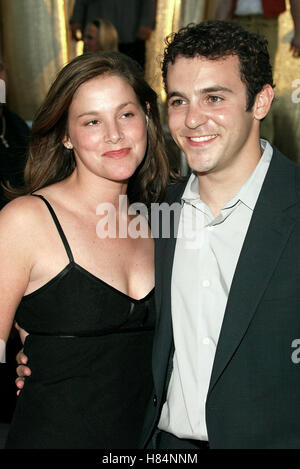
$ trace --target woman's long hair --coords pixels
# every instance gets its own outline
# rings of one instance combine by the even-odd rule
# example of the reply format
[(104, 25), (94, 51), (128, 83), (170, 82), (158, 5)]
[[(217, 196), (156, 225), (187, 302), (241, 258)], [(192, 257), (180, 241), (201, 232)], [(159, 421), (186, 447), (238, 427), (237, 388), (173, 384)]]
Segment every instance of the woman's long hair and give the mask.
[(29, 154), (25, 170), (25, 187), (21, 190), (6, 188), (6, 194), (11, 199), (17, 196), (31, 193), (37, 190), (67, 178), (73, 171), (76, 165), (73, 152), (65, 148), (62, 142), (64, 137), (67, 133), (68, 111), (75, 92), (84, 83), (91, 79), (104, 74), (119, 76), (132, 86), (141, 106), (148, 117), (148, 142), (145, 157), (129, 181), (127, 194), (130, 202), (138, 201), (149, 204), (163, 199), (166, 186), (169, 181), (169, 168), (168, 161), (165, 151), (163, 131), (160, 122), (156, 93), (144, 79), (142, 69), (134, 60), (118, 52), (110, 51), (111, 52), (89, 53), (76, 57), (59, 72), (36, 116), (33, 124), (30, 142)]

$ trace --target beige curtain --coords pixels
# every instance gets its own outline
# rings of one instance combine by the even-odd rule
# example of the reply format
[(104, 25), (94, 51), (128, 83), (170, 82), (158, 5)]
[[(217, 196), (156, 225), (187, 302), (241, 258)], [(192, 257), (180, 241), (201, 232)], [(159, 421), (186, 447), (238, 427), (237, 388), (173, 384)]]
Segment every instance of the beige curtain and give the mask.
[(2, 44), (3, 54), (8, 73), (8, 106), (27, 120), (32, 120), (34, 114), (44, 97), (51, 83), (57, 72), (69, 59), (68, 36), (66, 25), (69, 1), (61, 0), (1, 0), (2, 38)]

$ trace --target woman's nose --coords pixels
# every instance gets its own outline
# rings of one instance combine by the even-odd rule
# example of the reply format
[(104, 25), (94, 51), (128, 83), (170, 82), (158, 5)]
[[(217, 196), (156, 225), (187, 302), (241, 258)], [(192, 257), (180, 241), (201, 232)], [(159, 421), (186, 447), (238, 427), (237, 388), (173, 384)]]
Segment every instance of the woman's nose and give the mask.
[(106, 125), (106, 129), (105, 140), (107, 142), (116, 143), (123, 138), (123, 135), (117, 123), (111, 123)]

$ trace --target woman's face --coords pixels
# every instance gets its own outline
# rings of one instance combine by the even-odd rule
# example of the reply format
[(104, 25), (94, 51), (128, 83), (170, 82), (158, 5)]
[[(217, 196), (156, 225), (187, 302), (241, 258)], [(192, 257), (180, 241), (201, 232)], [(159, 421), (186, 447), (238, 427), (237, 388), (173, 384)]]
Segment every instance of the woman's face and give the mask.
[(106, 74), (94, 78), (81, 85), (75, 93), (69, 109), (68, 118), (68, 134), (64, 141), (64, 145), (73, 148), (78, 171), (92, 173), (99, 177), (119, 182), (127, 182), (144, 158), (147, 140), (147, 118), (132, 87), (121, 77)]
[(94, 24), (90, 23), (86, 26), (83, 37), (84, 45), (84, 52), (95, 52), (99, 50), (99, 30)]

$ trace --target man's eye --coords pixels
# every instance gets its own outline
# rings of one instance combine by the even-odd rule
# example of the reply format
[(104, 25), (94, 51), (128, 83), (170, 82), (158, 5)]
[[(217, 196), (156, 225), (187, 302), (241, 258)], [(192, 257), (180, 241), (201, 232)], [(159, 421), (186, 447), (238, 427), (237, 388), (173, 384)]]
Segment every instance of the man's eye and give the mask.
[(170, 106), (175, 107), (177, 107), (183, 104), (184, 102), (184, 100), (182, 99), (175, 99), (170, 102)]
[(208, 101), (212, 103), (218, 103), (222, 101), (223, 100), (220, 96), (216, 96), (212, 95), (213, 96), (208, 96)]

